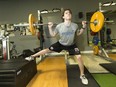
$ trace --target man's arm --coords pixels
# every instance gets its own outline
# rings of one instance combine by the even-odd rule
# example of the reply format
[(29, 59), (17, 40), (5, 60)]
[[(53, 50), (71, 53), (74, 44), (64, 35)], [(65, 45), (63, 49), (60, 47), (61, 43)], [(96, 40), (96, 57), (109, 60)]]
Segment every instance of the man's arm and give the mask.
[(77, 36), (81, 35), (84, 31), (85, 30), (81, 28), (77, 33)]
[(87, 26), (86, 21), (82, 21), (82, 28), (77, 32), (77, 36), (81, 35), (83, 33)]
[(49, 32), (52, 37), (56, 36), (56, 34), (53, 30), (53, 23), (51, 22), (49, 22), (48, 25)]

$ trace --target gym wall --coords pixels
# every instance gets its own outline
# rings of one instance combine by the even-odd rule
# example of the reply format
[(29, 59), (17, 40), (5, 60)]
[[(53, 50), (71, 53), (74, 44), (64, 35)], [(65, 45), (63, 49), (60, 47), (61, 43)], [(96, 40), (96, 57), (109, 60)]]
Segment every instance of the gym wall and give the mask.
[[(73, 14), (73, 20), (74, 22), (79, 21), (86, 20), (86, 12), (89, 12), (98, 10), (98, 5), (99, 1), (101, 2), (101, 0), (91, 0), (87, 1), (89, 0), (0, 0), (0, 24), (3, 24), (10, 23), (10, 24), (14, 23), (27, 22), (28, 20), (28, 16), (31, 12), (37, 19), (37, 10), (41, 10), (45, 9), (50, 10), (54, 8), (70, 8), (72, 10)], [(80, 49), (80, 50), (84, 51), (82, 50), (92, 50), (90, 49), (92, 48), (88, 47), (87, 42), (87, 35), (86, 30), (83, 35), (80, 36), (76, 39), (78, 39), (77, 43)], [(38, 46), (39, 45), (35, 43), (37, 42), (29, 39), (31, 38), (27, 38), (30, 40), (29, 45), (27, 42), (27, 44), (23, 44), (23, 46), (20, 45), (28, 40), (27, 39), (22, 41), (21, 39), (16, 45), (19, 46), (18, 49), (19, 52), (23, 50), (25, 46), (26, 47), (28, 45), (29, 49), (30, 47), (30, 45), (34, 44), (31, 48), (33, 47), (33, 48)], [(83, 17), (81, 18), (79, 18), (79, 14), (77, 13), (82, 12), (83, 12)], [(102, 0), (102, 2), (111, 1), (109, 0)], [(16, 39), (20, 39), (17, 37), (13, 37), (13, 39), (18, 40)], [(81, 28), (81, 25), (78, 26)], [(12, 37), (10, 38), (12, 39)], [(23, 37), (19, 37), (21, 38)], [(36, 40), (36, 37), (35, 38)], [(38, 39), (37, 40), (38, 42)]]
[[(16, 23), (29, 21), (26, 19), (28, 19), (28, 15), (31, 13), (35, 15), (37, 18), (37, 10), (41, 10), (45, 9), (50, 10), (54, 8), (71, 8), (73, 12), (74, 16), (78, 15), (78, 12), (95, 11), (98, 7), (98, 0), (89, 0), (89, 2), (84, 0), (77, 0), (79, 1), (75, 0), (9, 0), (11, 1), (7, 0), (0, 0), (0, 23)], [(97, 3), (94, 6), (94, 9), (93, 6), (90, 4), (94, 4), (92, 3)], [(84, 2), (86, 3), (83, 3)]]
[[(43, 20), (43, 23), (47, 23), (51, 21), (56, 24), (63, 22), (62, 21), (61, 16), (61, 12), (55, 12), (57, 13), (53, 13), (43, 14), (41, 15)], [(58, 36), (54, 37), (51, 37), (50, 32), (49, 34), (48, 26), (47, 25), (43, 27), (44, 33), (44, 40), (45, 38), (44, 44), (44, 48), (47, 48), (52, 44), (58, 41)], [(55, 24), (53, 29), (57, 26)]]

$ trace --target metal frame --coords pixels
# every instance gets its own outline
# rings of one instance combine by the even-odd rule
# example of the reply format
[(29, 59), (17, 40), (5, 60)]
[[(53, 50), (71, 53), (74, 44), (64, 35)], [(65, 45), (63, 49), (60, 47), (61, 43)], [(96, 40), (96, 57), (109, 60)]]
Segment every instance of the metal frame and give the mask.
[(7, 37), (0, 37), (0, 39), (2, 42), (2, 58), (5, 60), (9, 60), (10, 59), (10, 55), (9, 42), (9, 36), (5, 36)]

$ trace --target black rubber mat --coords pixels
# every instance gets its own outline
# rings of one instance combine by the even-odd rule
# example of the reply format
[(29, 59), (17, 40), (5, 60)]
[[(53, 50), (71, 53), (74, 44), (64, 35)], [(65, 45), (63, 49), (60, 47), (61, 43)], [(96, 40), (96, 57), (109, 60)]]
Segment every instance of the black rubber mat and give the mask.
[(116, 75), (116, 62), (111, 62), (113, 63), (105, 63), (99, 64), (107, 70)]
[(97, 82), (89, 72), (85, 67), (85, 74), (88, 79), (89, 83), (90, 84), (86, 85), (82, 84), (81, 80), (80, 79), (80, 71), (78, 65), (70, 65), (68, 66), (67, 67), (67, 73), (68, 83), (68, 87), (100, 87), (98, 83)]

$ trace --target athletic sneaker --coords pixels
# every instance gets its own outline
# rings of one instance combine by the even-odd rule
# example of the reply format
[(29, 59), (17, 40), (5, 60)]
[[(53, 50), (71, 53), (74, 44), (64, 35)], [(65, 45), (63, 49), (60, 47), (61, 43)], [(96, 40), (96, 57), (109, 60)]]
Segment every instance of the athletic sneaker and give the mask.
[(88, 80), (85, 76), (84, 73), (81, 77), (80, 75), (80, 78), (82, 82), (84, 85), (88, 85)]
[(24, 59), (29, 61), (34, 60), (34, 57), (30, 56), (28, 57), (27, 57)]

